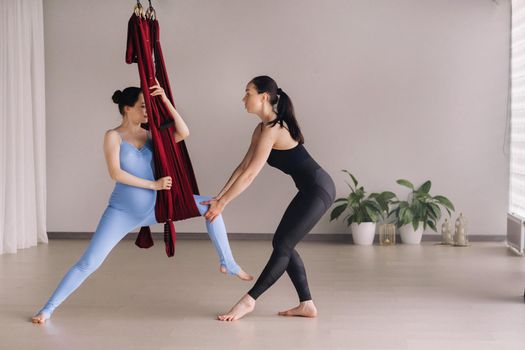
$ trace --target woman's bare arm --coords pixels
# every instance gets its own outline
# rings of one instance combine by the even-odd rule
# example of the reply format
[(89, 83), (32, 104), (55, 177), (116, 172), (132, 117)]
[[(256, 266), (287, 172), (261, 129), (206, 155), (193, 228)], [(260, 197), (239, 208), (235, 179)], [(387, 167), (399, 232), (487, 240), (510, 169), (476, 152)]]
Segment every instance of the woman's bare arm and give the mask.
[(113, 130), (110, 130), (106, 132), (104, 139), (104, 152), (109, 174), (112, 179), (123, 184), (146, 189), (157, 190), (166, 189), (171, 186), (171, 179), (168, 181), (165, 177), (156, 181), (153, 181), (137, 177), (121, 169), (119, 156), (121, 139), (117, 132)]
[(252, 135), (251, 143), (247, 152), (241, 162), (234, 171), (229, 179), (220, 192), (216, 197), (216, 199), (220, 199), (242, 173), (245, 171), (253, 156), (256, 142), (256, 136), (257, 128)]
[(174, 120), (175, 124), (175, 133), (174, 131), (175, 142), (179, 142), (183, 140), (189, 136), (189, 129), (183, 119), (167, 97), (163, 88), (161, 88), (157, 80), (157, 85), (150, 87), (151, 92), (151, 96), (160, 96), (165, 104), (168, 108)]
[(202, 202), (202, 204), (209, 204), (210, 206), (205, 216), (206, 219), (213, 222), (217, 216), (221, 213), (225, 206), (244, 191), (252, 182), (258, 174), (266, 162), (276, 140), (279, 132), (277, 128), (266, 127), (260, 128), (258, 126), (255, 133), (255, 137), (256, 139), (253, 154), (246, 167), (237, 178), (230, 187), (221, 197), (219, 200), (213, 200)]

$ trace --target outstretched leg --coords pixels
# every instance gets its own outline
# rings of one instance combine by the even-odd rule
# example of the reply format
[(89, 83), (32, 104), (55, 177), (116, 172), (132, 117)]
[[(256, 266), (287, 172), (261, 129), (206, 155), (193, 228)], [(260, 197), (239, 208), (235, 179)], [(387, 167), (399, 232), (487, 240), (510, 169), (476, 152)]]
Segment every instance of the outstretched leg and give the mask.
[[(206, 219), (206, 226), (208, 234), (218, 254), (220, 262), (220, 268), (222, 272), (226, 272), (232, 275), (236, 275), (240, 278), (248, 281), (253, 280), (253, 277), (242, 270), (233, 257), (229, 243), (226, 228), (221, 214), (212, 223)], [(206, 196), (194, 195), (195, 202), (201, 215), (204, 215), (207, 211), (209, 206), (207, 205), (200, 204), (200, 202), (211, 200), (213, 197)]]
[(137, 218), (116, 209), (108, 207), (105, 211), (91, 240), (83, 255), (78, 261), (65, 275), (48, 301), (32, 320), (35, 323), (43, 323), (50, 318), (54, 310), (75, 290), (81, 285), (84, 280), (100, 266), (110, 252), (125, 235), (140, 224), (137, 220)]

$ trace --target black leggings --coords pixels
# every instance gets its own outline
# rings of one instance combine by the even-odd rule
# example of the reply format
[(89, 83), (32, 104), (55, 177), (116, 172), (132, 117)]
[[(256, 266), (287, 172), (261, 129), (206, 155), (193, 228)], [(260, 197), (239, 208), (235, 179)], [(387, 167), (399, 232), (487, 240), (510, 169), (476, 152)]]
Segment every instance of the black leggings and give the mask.
[(301, 258), (295, 247), (317, 223), (333, 202), (335, 195), (335, 186), (329, 175), (322, 169), (317, 169), (315, 184), (299, 191), (287, 208), (275, 233), (272, 243), (273, 251), (269, 260), (254, 286), (248, 293), (252, 298), (256, 299), (276, 282), (286, 271), (295, 287), (301, 302), (311, 300), (311, 295), (309, 290), (305, 268)]

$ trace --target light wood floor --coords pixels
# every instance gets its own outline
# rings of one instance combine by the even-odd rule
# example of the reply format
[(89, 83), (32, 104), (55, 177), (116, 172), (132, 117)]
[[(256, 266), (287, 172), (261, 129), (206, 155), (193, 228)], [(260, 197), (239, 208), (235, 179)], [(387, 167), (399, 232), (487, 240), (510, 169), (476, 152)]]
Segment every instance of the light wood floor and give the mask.
[[(307, 267), (312, 293), (320, 313), (317, 319), (284, 318), (276, 316), (276, 312), (296, 304), (295, 290), (286, 275), (260, 299), (254, 313), (239, 321), (224, 323), (214, 320), (215, 315), (227, 309), (253, 285), (219, 273), (217, 259), (209, 241), (179, 241), (175, 258), (166, 258), (163, 243), (157, 240), (150, 250), (140, 250), (129, 240), (121, 242), (97, 271), (55, 311), (52, 319), (45, 326), (33, 325), (29, 320), (48, 298), (63, 275), (81, 254), (88, 242), (84, 240), (52, 240), (49, 245), (42, 245), (0, 257), (0, 349), (266, 349), (441, 349), (525, 349), (525, 306), (523, 295), (525, 284), (525, 259), (511, 255), (502, 243), (475, 243), (469, 248), (444, 247), (425, 242), (422, 246), (362, 247), (338, 243), (304, 242), (298, 247)], [(259, 274), (269, 255), (271, 246), (269, 241), (233, 241), (232, 246), (238, 262), (250, 273)]]

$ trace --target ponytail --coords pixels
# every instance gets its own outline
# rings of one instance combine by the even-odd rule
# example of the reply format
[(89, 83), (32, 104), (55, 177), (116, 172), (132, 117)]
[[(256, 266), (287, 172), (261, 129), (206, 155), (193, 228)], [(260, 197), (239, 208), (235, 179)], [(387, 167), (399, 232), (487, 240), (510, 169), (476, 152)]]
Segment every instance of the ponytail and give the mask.
[(295, 116), (294, 109), (292, 102), (288, 95), (280, 88), (277, 89), (278, 100), (277, 109), (277, 118), (273, 121), (269, 123), (273, 128), (278, 122), (282, 128), (284, 121), (288, 128), (290, 134), (292, 138), (301, 144), (305, 143), (304, 142), (304, 138), (301, 131)]
[(273, 106), (277, 102), (277, 118), (267, 124), (273, 127), (278, 123), (282, 127), (285, 122), (292, 138), (301, 144), (305, 143), (303, 136), (296, 118), (292, 102), (288, 95), (280, 88), (277, 87), (277, 83), (270, 77), (266, 76), (259, 76), (254, 78), (250, 81), (255, 87), (259, 93), (267, 92), (270, 96), (270, 102)]

